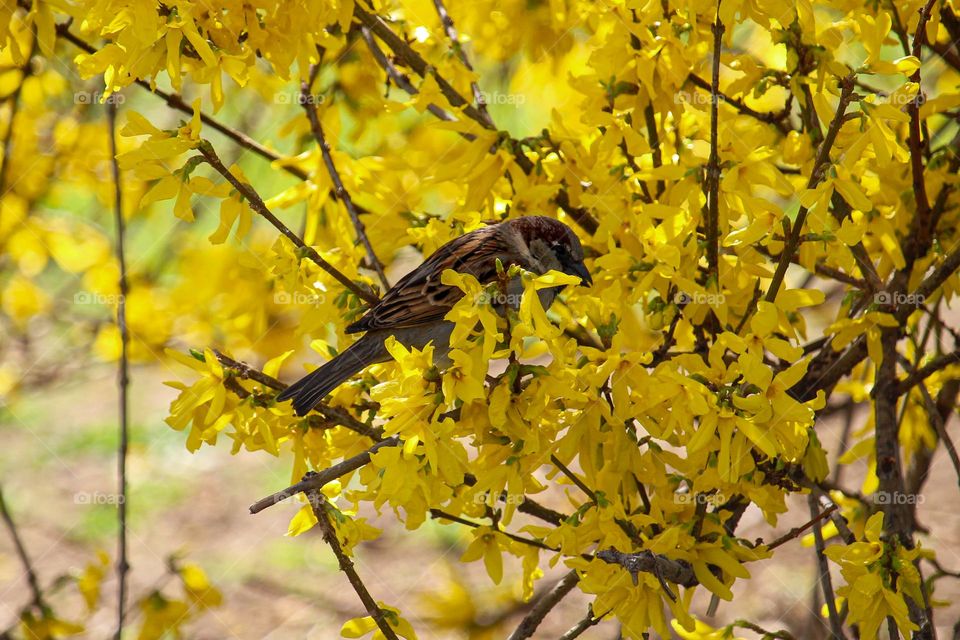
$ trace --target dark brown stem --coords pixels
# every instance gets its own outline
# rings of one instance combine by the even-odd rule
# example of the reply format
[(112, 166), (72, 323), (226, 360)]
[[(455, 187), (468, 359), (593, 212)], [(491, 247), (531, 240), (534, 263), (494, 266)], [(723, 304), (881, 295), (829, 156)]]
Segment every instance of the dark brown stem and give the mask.
[(119, 438), (117, 454), (118, 500), (118, 554), (116, 570), (118, 580), (117, 625), (114, 638), (120, 640), (124, 624), (129, 566), (127, 556), (127, 476), (126, 469), (129, 441), (128, 405), (129, 369), (129, 333), (126, 315), (126, 300), (129, 288), (125, 255), (125, 222), (123, 217), (121, 176), (117, 160), (116, 129), (117, 102), (111, 101), (107, 106), (112, 176), (114, 185), (114, 213), (116, 232), (116, 256), (119, 268), (119, 296), (117, 314), (117, 323), (121, 344), (121, 351), (118, 367)]
[[(808, 182), (808, 189), (814, 189), (823, 179), (830, 161), (830, 151), (842, 126), (846, 109), (853, 97), (853, 75), (841, 80), (841, 93), (835, 116), (820, 147), (814, 164), (814, 168)], [(766, 294), (766, 301), (771, 302), (775, 301), (787, 269), (799, 245), (803, 227), (807, 213), (807, 207), (801, 207), (798, 212), (794, 223), (788, 235), (775, 272)], [(784, 217), (784, 226), (788, 227), (789, 221)]]
[(960, 364), (960, 349), (950, 353), (939, 356), (933, 359), (925, 365), (915, 369), (902, 380), (898, 383), (896, 393), (902, 395), (908, 392), (913, 387), (921, 383), (928, 377), (949, 366), (956, 364)]
[(24, 571), (31, 592), (33, 605), (40, 611), (46, 607), (35, 569), (27, 552), (11, 514), (4, 498), (2, 487), (0, 487), (0, 513), (13, 541), (16, 552)]
[(784, 544), (789, 541), (797, 538), (807, 529), (813, 526), (818, 526), (823, 519), (829, 518), (838, 507), (834, 504), (821, 512), (817, 513), (814, 509), (811, 520), (800, 526), (792, 528), (789, 532), (778, 538), (768, 546), (768, 550), (772, 550)]
[[(461, 62), (472, 73), (474, 70), (460, 42), (454, 23), (442, 1), (443, 0), (434, 0), (434, 4), (442, 25), (455, 54)], [(490, 128), (497, 128), (488, 112), (484, 97), (477, 84), (474, 80), (470, 85), (479, 114)]]
[(722, 38), (725, 28), (720, 19), (720, 0), (718, 0), (715, 21), (712, 26), (713, 38), (713, 50), (711, 92), (710, 152), (706, 169), (705, 194), (707, 203), (706, 237), (706, 247), (708, 266), (707, 281), (713, 280), (719, 289), (719, 199), (720, 165), (718, 147), (719, 87), (720, 58)]
[(592, 609), (588, 607), (587, 615), (575, 625), (561, 636), (558, 640), (574, 640), (584, 633), (588, 629), (596, 625), (602, 620), (603, 616), (594, 617)]
[[(340, 570), (347, 576), (351, 585), (364, 606), (367, 612), (376, 623), (382, 634), (389, 640), (399, 640), (397, 635), (386, 619), (383, 611), (371, 595), (359, 576), (352, 561), (342, 549), (335, 529), (329, 518), (327, 511), (329, 507), (325, 497), (317, 488), (307, 492), (307, 497), (318, 521), (324, 540), (330, 547), (338, 561)], [(304, 483), (311, 478), (311, 474), (307, 474), (304, 478)]]
[(373, 305), (379, 302), (379, 298), (372, 293), (360, 287), (319, 255), (313, 247), (306, 245), (300, 237), (291, 230), (269, 210), (260, 196), (251, 186), (241, 181), (226, 168), (210, 143), (203, 140), (198, 149), (208, 164), (229, 182), (243, 196), (254, 211), (266, 219), (318, 266), (367, 303)]
[(546, 616), (561, 600), (575, 588), (579, 581), (579, 576), (575, 570), (571, 570), (552, 589), (537, 600), (532, 608), (507, 640), (524, 640), (531, 637)]
[(828, 561), (825, 551), (825, 543), (822, 533), (821, 520), (825, 515), (829, 516), (837, 509), (837, 505), (833, 504), (825, 510), (820, 513), (818, 501), (815, 495), (811, 492), (808, 497), (810, 511), (813, 518), (809, 524), (812, 524), (815, 543), (815, 550), (820, 583), (828, 613), (833, 640), (844, 640), (845, 636), (842, 626), (842, 620), (838, 614)]
[(259, 500), (248, 508), (251, 514), (256, 514), (272, 506), (300, 493), (321, 489), (324, 485), (364, 466), (370, 462), (371, 455), (381, 448), (398, 445), (400, 441), (398, 437), (391, 437), (376, 443), (366, 451), (344, 460), (320, 472), (314, 473), (305, 478), (301, 481), (285, 489)]
[[(385, 71), (393, 82), (402, 90), (411, 96), (416, 95), (420, 92), (410, 81), (405, 74), (399, 71), (390, 59), (386, 56), (373, 37), (369, 29), (364, 26), (361, 30), (361, 34), (375, 60)], [(446, 121), (456, 121), (455, 116), (431, 102), (427, 108), (436, 118)], [(470, 134), (463, 134), (470, 139), (476, 138)]]
[(378, 258), (368, 237), (363, 223), (360, 219), (360, 214), (344, 185), (332, 157), (331, 148), (324, 134), (317, 107), (310, 88), (306, 82), (301, 85), (301, 101), (310, 123), (312, 133), (321, 150), (322, 157), (328, 173), (334, 186), (334, 192), (337, 200), (343, 202), (360, 241), (364, 247), (371, 267), (376, 273), (385, 291), (389, 288), (389, 283), (383, 270), (382, 264)]

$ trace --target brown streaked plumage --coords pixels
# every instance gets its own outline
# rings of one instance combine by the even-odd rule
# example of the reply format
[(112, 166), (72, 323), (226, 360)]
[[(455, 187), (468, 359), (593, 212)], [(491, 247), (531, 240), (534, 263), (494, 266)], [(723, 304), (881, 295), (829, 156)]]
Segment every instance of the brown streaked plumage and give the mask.
[[(372, 364), (390, 359), (383, 342), (392, 334), (405, 346), (420, 348), (432, 341), (441, 360), (445, 358), (453, 325), (443, 319), (464, 293), (457, 288), (441, 283), (441, 274), (448, 269), (473, 275), (483, 284), (496, 280), (496, 262), (498, 258), (506, 268), (515, 264), (538, 274), (556, 270), (579, 276), (586, 286), (593, 282), (583, 263), (583, 253), (579, 240), (571, 229), (559, 221), (541, 216), (527, 216), (478, 229), (453, 240), (444, 245), (387, 291), (383, 298), (361, 318), (346, 328), (347, 333), (367, 332), (357, 342), (330, 361), (292, 385), (278, 396), (278, 401), (292, 399), (296, 413), (303, 416), (328, 393), (354, 374)], [(541, 300), (545, 307), (551, 305), (557, 290), (541, 290)], [(511, 283), (510, 288), (520, 292), (521, 284), (517, 281)]]

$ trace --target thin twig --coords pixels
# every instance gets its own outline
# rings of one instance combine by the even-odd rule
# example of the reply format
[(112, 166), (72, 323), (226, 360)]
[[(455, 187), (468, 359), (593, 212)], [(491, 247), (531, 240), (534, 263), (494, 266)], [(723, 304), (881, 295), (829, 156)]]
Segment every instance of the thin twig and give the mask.
[[(808, 189), (813, 189), (820, 183), (826, 174), (826, 169), (830, 161), (830, 151), (842, 126), (847, 107), (853, 97), (853, 74), (841, 80), (841, 93), (836, 112), (825, 137), (819, 148), (812, 173), (808, 182)], [(801, 206), (791, 229), (788, 218), (784, 217), (783, 223), (786, 240), (775, 273), (767, 290), (766, 301), (775, 302), (778, 293), (787, 269), (799, 245), (803, 227), (808, 209)]]
[(822, 511), (814, 514), (811, 520), (800, 526), (792, 528), (789, 532), (778, 538), (767, 547), (768, 550), (772, 550), (796, 538), (806, 530), (812, 526), (819, 525), (820, 521), (831, 516), (833, 512), (837, 510), (838, 506), (834, 504)]
[(563, 634), (558, 640), (574, 640), (584, 633), (587, 629), (596, 625), (602, 620), (603, 616), (594, 617), (592, 609), (588, 607), (587, 615), (573, 627)]
[(375, 444), (367, 450), (350, 458), (344, 460), (320, 472), (314, 473), (301, 481), (287, 488), (259, 500), (248, 508), (251, 514), (256, 514), (297, 494), (322, 488), (326, 484), (362, 467), (369, 463), (372, 454), (382, 448), (399, 445), (400, 439), (395, 436), (383, 440)]
[(46, 607), (35, 569), (23, 543), (4, 497), (2, 487), (0, 487), (0, 514), (12, 538), (16, 552), (24, 571), (31, 592), (33, 605), (40, 611)]
[[(372, 597), (356, 571), (353, 562), (342, 549), (335, 529), (329, 518), (328, 511), (328, 504), (323, 494), (317, 489), (313, 489), (306, 494), (315, 515), (325, 541), (330, 547), (338, 561), (340, 570), (346, 574), (351, 585), (371, 617), (376, 623), (382, 634), (389, 640), (399, 640), (397, 635), (386, 619), (383, 611)], [(312, 477), (310, 472), (304, 478), (305, 482)]]
[(126, 315), (126, 300), (129, 290), (125, 252), (125, 222), (123, 217), (121, 176), (117, 159), (116, 128), (117, 104), (111, 100), (107, 106), (107, 118), (110, 146), (112, 178), (114, 185), (114, 212), (116, 232), (116, 256), (119, 267), (119, 287), (120, 295), (118, 300), (117, 321), (121, 344), (121, 352), (118, 366), (119, 440), (117, 454), (117, 470), (119, 495), (118, 504), (118, 554), (116, 569), (118, 581), (117, 594), (117, 626), (114, 637), (119, 640), (123, 632), (127, 590), (127, 576), (129, 569), (127, 554), (127, 475), (126, 470), (129, 441), (128, 406), (129, 371), (129, 332)]
[[(474, 69), (467, 56), (459, 39), (454, 23), (442, 1), (443, 0), (434, 0), (434, 4), (442, 25), (455, 54), (461, 62), (472, 73)], [(492, 129), (496, 127), (488, 112), (485, 98), (476, 81), (472, 81), (470, 85), (479, 114)]]
[(719, 199), (720, 165), (718, 148), (719, 86), (720, 58), (722, 37), (725, 28), (720, 18), (720, 8), (721, 0), (717, 0), (715, 21), (712, 26), (713, 38), (713, 48), (711, 96), (710, 152), (707, 164), (705, 186), (707, 205), (706, 236), (706, 249), (708, 265), (708, 282), (712, 279), (719, 288)]
[(906, 393), (915, 386), (921, 383), (927, 378), (943, 369), (956, 364), (960, 364), (960, 349), (940, 356), (933, 359), (926, 364), (913, 370), (903, 379), (898, 382), (896, 390), (897, 395), (902, 395)]
[(562, 599), (574, 589), (579, 581), (579, 577), (576, 570), (570, 570), (555, 586), (536, 601), (532, 608), (507, 640), (524, 640), (531, 637), (546, 616)]
[[(375, 60), (386, 72), (391, 80), (402, 90), (411, 96), (419, 94), (419, 90), (412, 84), (407, 76), (400, 71), (386, 55), (376, 42), (368, 28), (364, 26), (361, 30), (361, 34)], [(456, 121), (456, 117), (433, 103), (427, 104), (427, 110), (439, 119), (446, 121)], [(472, 140), (476, 137), (466, 132), (463, 136)]]
[(318, 266), (367, 303), (373, 305), (379, 302), (379, 298), (371, 292), (360, 287), (332, 265), (321, 257), (317, 251), (310, 246), (305, 244), (303, 240), (273, 214), (256, 191), (249, 185), (241, 181), (226, 168), (209, 142), (203, 141), (198, 149), (207, 163), (237, 189), (254, 211), (266, 219)]
[(331, 148), (324, 134), (317, 107), (310, 88), (307, 83), (302, 83), (301, 88), (302, 103), (310, 124), (313, 135), (321, 150), (322, 157), (328, 173), (334, 186), (334, 192), (337, 200), (343, 202), (360, 241), (364, 247), (371, 267), (376, 273), (385, 291), (389, 289), (390, 285), (383, 270), (383, 265), (377, 256), (367, 235), (365, 227), (350, 195), (343, 183), (332, 157)]
[(825, 544), (822, 533), (821, 520), (824, 515), (830, 515), (837, 509), (837, 505), (833, 504), (825, 510), (819, 512), (819, 504), (816, 496), (810, 492), (808, 499), (811, 514), (813, 518), (809, 524), (812, 524), (815, 543), (815, 549), (821, 587), (828, 612), (831, 630), (835, 640), (842, 640), (846, 637), (843, 632), (842, 623), (837, 611), (835, 598), (825, 548)]

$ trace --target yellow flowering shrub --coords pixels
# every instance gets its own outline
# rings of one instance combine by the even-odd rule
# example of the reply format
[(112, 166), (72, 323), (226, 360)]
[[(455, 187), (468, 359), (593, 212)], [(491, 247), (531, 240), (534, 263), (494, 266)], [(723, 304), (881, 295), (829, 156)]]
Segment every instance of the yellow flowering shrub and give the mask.
[[(118, 110), (116, 160), (124, 219), (139, 240), (128, 258), (130, 291), (125, 298), (131, 359), (186, 367), (167, 421), (191, 450), (227, 445), (235, 455), (267, 451), (291, 476), (292, 488), (253, 506), (255, 512), (300, 492), (309, 498), (288, 526), (293, 537), (319, 525), (369, 615), (343, 622), (343, 637), (415, 638), (417, 621), (367, 590), (347, 559), (381, 533), (359, 512), (365, 505), (415, 531), (428, 520), (472, 530), (459, 562), (482, 564), (493, 586), (514, 578), (525, 601), (542, 592), (545, 569), (565, 566), (573, 588), (591, 597), (584, 627), (616, 620), (624, 637), (728, 638), (739, 632), (770, 633), (743, 619), (714, 629), (693, 596), (731, 601), (757, 565), (775, 560), (780, 545), (802, 536), (825, 567), (823, 627), (835, 634), (932, 636), (936, 579), (943, 576), (914, 512), (933, 453), (942, 448), (960, 466), (946, 429), (960, 386), (960, 339), (949, 309), (959, 289), (960, 7), (955, 0), (895, 0), (890, 3), (722, 0), (491, 2), (404, 0), (189, 1), (22, 0), (0, 9), (0, 94), (6, 96), (0, 214), (0, 310), (11, 331), (27, 335), (38, 322), (78, 322), (75, 338), (105, 360), (119, 359), (117, 264), (107, 212), (115, 203), (106, 108)], [(388, 339), (391, 360), (358, 374), (303, 419), (274, 397), (304, 370), (293, 363), (326, 361), (351, 343), (343, 330), (404, 273), (443, 244), (489, 222), (530, 214), (555, 216), (577, 231), (595, 284), (585, 289), (574, 276), (509, 271), (525, 285), (519, 305), (499, 316), (492, 303), (500, 286), (448, 270), (442, 281), (466, 294), (452, 310), (451, 365), (438, 367), (432, 344), (418, 350)], [(188, 598), (144, 600), (144, 639), (177, 632), (185, 607), (218, 605), (220, 595), (194, 565), (180, 568)], [(27, 364), (11, 358), (0, 363), (0, 395), (12, 398), (30, 381)], [(824, 417), (849, 408), (854, 429), (828, 456)], [(453, 598), (435, 623), (468, 629), (478, 615), (469, 601)], [(760, 512), (772, 535), (758, 542), (737, 534), (745, 510)], [(773, 533), (800, 496), (812, 506), (786, 540)], [(54, 272), (70, 274), (74, 303), (64, 310), (47, 286)], [(530, 637), (546, 613), (534, 608), (511, 638)], [(536, 291), (566, 286), (557, 303), (545, 311)], [(861, 465), (856, 481), (836, 482), (837, 465)], [(80, 579), (85, 598), (96, 594), (96, 568)], [(42, 637), (66, 635), (47, 617)]]

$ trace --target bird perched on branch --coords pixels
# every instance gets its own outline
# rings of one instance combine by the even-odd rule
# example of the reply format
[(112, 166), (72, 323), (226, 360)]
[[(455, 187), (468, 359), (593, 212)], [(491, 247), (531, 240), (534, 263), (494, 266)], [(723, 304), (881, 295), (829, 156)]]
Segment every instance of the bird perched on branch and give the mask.
[[(592, 285), (592, 279), (583, 262), (583, 251), (578, 238), (568, 226), (551, 218), (540, 216), (527, 216), (480, 228), (448, 242), (386, 292), (382, 299), (361, 318), (346, 328), (347, 333), (367, 332), (358, 341), (328, 362), (290, 386), (277, 397), (278, 402), (292, 399), (296, 415), (305, 415), (327, 394), (356, 373), (370, 365), (390, 360), (384, 341), (391, 335), (407, 347), (423, 348), (431, 340), (439, 357), (445, 357), (454, 325), (443, 318), (463, 296), (461, 289), (441, 283), (441, 275), (448, 269), (473, 275), (482, 284), (497, 280), (497, 259), (505, 269), (515, 264), (538, 275), (554, 270), (580, 277), (583, 285)], [(523, 290), (519, 277), (513, 277), (507, 287), (506, 306), (517, 307)], [(539, 291), (542, 306), (546, 309), (554, 300), (558, 287)]]

